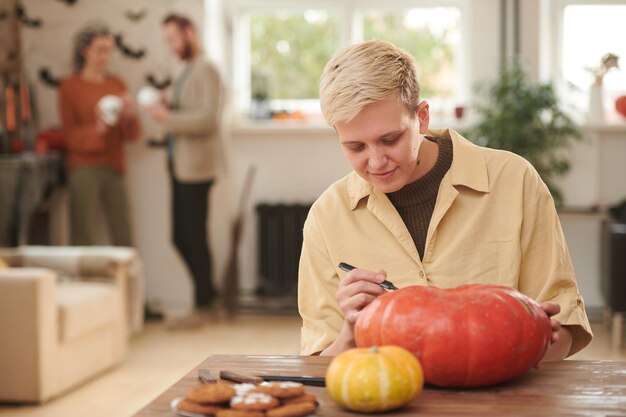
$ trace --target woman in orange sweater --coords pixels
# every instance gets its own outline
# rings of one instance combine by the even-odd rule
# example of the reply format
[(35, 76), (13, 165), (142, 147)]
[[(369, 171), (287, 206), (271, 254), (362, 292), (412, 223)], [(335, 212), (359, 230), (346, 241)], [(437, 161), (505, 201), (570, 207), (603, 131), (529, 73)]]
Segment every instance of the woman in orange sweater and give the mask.
[[(75, 73), (61, 82), (59, 93), (59, 103), (61, 119), (66, 142), (69, 174), (69, 185), (71, 220), (71, 236), (73, 245), (93, 245), (101, 242), (98, 235), (101, 228), (99, 224), (104, 214), (111, 243), (120, 246), (132, 246), (124, 177), (125, 164), (124, 157), (124, 141), (138, 138), (142, 132), (134, 107), (123, 81), (107, 72), (114, 45), (113, 37), (107, 27), (100, 25), (90, 25), (78, 33), (75, 39), (73, 56)], [(99, 108), (98, 102), (106, 95), (119, 96), (124, 103), (117, 120), (107, 119)]]

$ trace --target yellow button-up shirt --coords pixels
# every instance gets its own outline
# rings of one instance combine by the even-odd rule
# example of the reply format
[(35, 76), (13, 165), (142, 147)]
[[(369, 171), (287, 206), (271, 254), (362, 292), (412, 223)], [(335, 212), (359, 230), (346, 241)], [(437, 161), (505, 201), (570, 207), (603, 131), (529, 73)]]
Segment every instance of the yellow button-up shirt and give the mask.
[(301, 353), (307, 355), (322, 351), (332, 343), (340, 331), (344, 318), (335, 297), (339, 281), (346, 273), (338, 269), (338, 263), (345, 262), (367, 270), (386, 270), (389, 280), (400, 288), (412, 285), (431, 285), (443, 288), (450, 288), (469, 283), (503, 285), (515, 288), (539, 302), (556, 301), (562, 309), (556, 318), (570, 329), (573, 339), (570, 355), (585, 347), (593, 337), (577, 286), (571, 261), (552, 197), (536, 171), (526, 160), (509, 152), (480, 147), (473, 144), (451, 129), (431, 130), (429, 136), (452, 138), (453, 161), (440, 186), (433, 214), (429, 225), (423, 257), (418, 254), (412, 238), (400, 216), (385, 194), (353, 172), (329, 187), (312, 206), (304, 227), (304, 239), (299, 272), (299, 310), (304, 322), (301, 332)]

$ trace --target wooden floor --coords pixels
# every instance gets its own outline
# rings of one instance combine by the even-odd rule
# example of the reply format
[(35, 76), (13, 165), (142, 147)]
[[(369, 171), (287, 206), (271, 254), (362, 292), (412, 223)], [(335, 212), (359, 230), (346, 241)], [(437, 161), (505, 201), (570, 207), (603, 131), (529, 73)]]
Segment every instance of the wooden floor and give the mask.
[[(169, 331), (162, 324), (148, 323), (143, 333), (132, 339), (128, 358), (122, 366), (70, 393), (43, 406), (14, 407), (0, 406), (0, 416), (23, 417), (70, 417), (79, 416), (102, 417), (128, 417), (136, 412), (203, 360), (207, 355), (220, 353), (245, 354), (297, 354), (299, 350), (299, 334), (301, 322), (299, 316), (272, 316), (246, 315), (231, 321), (219, 321), (201, 329)], [(595, 338), (591, 345), (582, 352), (574, 356), (575, 359), (600, 359), (626, 360), (626, 348), (616, 350), (610, 348), (610, 333), (599, 324), (593, 326)]]

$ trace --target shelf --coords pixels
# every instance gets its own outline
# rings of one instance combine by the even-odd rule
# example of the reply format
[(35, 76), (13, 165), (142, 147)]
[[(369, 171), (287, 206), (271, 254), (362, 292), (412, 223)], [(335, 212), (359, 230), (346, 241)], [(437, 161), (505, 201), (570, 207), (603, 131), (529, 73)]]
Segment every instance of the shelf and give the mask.
[(605, 208), (600, 208), (580, 206), (564, 206), (562, 207), (557, 207), (558, 214), (569, 215), (584, 215), (601, 216), (603, 217), (607, 215)]
[(607, 123), (597, 124), (598, 123), (591, 124), (583, 124), (579, 127), (585, 132), (600, 133), (622, 133), (626, 136), (626, 122), (621, 123)]
[(313, 135), (318, 136), (330, 136), (335, 137), (335, 131), (319, 119), (303, 120), (278, 120), (270, 119), (266, 120), (244, 119), (240, 119), (231, 125), (231, 131), (233, 136), (237, 138), (264, 137), (288, 137), (309, 136)]
[[(330, 127), (320, 118), (314, 118), (307, 120), (276, 120), (272, 119), (264, 120), (247, 119), (241, 118), (233, 123), (230, 128), (232, 134), (235, 138), (274, 137), (324, 136), (337, 138), (335, 130)], [(468, 120), (444, 119), (438, 119), (438, 123), (431, 123), (431, 128), (448, 127), (460, 132), (470, 127)]]
[(602, 122), (589, 122), (583, 119), (578, 119), (579, 126), (584, 132), (599, 133), (624, 133), (626, 138), (626, 118), (614, 112), (608, 112), (605, 116), (605, 120)]

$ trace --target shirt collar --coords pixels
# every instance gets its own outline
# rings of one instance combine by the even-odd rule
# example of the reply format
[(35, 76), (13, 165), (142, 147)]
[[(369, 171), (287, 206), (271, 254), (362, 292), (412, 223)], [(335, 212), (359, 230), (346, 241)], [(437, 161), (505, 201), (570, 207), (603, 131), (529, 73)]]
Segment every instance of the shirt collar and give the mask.
[[(429, 130), (426, 136), (442, 137), (443, 136), (448, 137), (452, 140), (453, 146), (453, 158), (451, 166), (443, 181), (447, 181), (454, 186), (464, 186), (479, 192), (489, 193), (489, 183), (486, 164), (484, 157), (479, 147), (466, 139), (453, 129), (445, 128), (447, 129), (433, 129)], [(350, 209), (354, 210), (362, 199), (377, 191), (371, 184), (366, 181), (353, 171), (350, 175), (348, 181), (348, 190)]]

